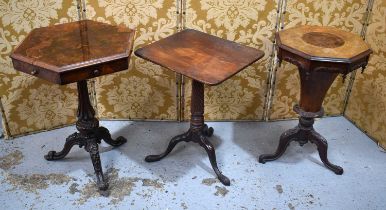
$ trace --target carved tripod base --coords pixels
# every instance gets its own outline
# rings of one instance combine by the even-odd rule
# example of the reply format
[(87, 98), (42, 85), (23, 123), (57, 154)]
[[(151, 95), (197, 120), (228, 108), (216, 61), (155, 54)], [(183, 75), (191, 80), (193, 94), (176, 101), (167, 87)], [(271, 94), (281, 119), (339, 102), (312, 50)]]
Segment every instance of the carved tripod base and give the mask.
[(127, 141), (124, 137), (119, 137), (115, 140), (112, 139), (108, 129), (100, 127), (94, 130), (96, 131), (86, 135), (82, 135), (81, 133), (77, 132), (73, 133), (67, 138), (63, 149), (59, 152), (53, 151), (49, 151), (47, 155), (44, 156), (45, 159), (50, 161), (55, 160), (59, 160), (65, 158), (70, 151), (73, 146), (77, 145), (81, 148), (83, 147), (90, 155), (93, 165), (97, 180), (97, 185), (100, 190), (105, 191), (108, 187), (108, 183), (103, 174), (100, 158), (98, 146), (101, 142), (102, 139), (108, 144), (112, 146), (119, 146), (123, 144)]
[(203, 83), (193, 80), (192, 83), (192, 91), (191, 114), (192, 112), (191, 120), (190, 129), (186, 132), (171, 139), (167, 148), (164, 152), (158, 155), (150, 155), (145, 158), (145, 162), (153, 162), (158, 161), (162, 159), (168, 155), (174, 148), (177, 144), (183, 141), (186, 142), (193, 142), (198, 144), (205, 149), (209, 158), (212, 167), (218, 178), (224, 185), (229, 186), (231, 181), (219, 170), (216, 159), (215, 150), (212, 144), (207, 137), (211, 137), (213, 135), (214, 129), (204, 124), (204, 115), (203, 117), (204, 109), (204, 87)]
[(180, 135), (178, 135), (171, 139), (167, 148), (164, 152), (158, 155), (150, 155), (145, 158), (145, 162), (153, 162), (158, 161), (162, 159), (168, 155), (174, 148), (178, 143), (183, 142), (192, 142), (197, 143), (204, 148), (208, 155), (212, 167), (216, 174), (218, 178), (224, 185), (229, 186), (230, 182), (229, 178), (222, 174), (217, 165), (216, 157), (214, 148), (212, 144), (207, 138), (212, 136), (214, 131), (212, 127), (209, 127), (205, 124), (203, 128), (199, 129), (195, 129), (191, 128), (186, 132)]
[(103, 140), (108, 144), (112, 146), (119, 146), (123, 144), (127, 141), (124, 137), (119, 137), (115, 140), (112, 139), (109, 130), (103, 127), (99, 127), (99, 121), (94, 117), (95, 113), (90, 103), (88, 94), (87, 85), (86, 81), (78, 82), (78, 97), (79, 101), (78, 112), (78, 120), (76, 126), (78, 131), (67, 137), (65, 142), (64, 147), (60, 152), (53, 151), (47, 152), (49, 153), (43, 157), (48, 161), (59, 160), (65, 158), (68, 153), (69, 153), (73, 146), (77, 145), (81, 148), (83, 147), (90, 155), (93, 165), (97, 180), (97, 185), (100, 190), (103, 191), (107, 190), (108, 186), (108, 183), (103, 174), (100, 158), (98, 145)]
[(319, 117), (323, 115), (323, 109), (318, 113), (311, 113), (302, 111), (298, 106), (295, 106), (294, 109), (299, 115), (300, 113), (299, 124), (294, 128), (286, 131), (281, 135), (278, 147), (274, 154), (265, 154), (259, 156), (259, 162), (264, 164), (268, 161), (272, 161), (277, 159), (281, 157), (284, 153), (288, 146), (292, 141), (296, 141), (302, 146), (308, 142), (316, 144), (321, 160), (326, 167), (338, 175), (343, 175), (343, 169), (339, 166), (333, 164), (328, 160), (327, 155), (328, 144), (326, 139), (314, 130), (313, 126), (315, 117)]

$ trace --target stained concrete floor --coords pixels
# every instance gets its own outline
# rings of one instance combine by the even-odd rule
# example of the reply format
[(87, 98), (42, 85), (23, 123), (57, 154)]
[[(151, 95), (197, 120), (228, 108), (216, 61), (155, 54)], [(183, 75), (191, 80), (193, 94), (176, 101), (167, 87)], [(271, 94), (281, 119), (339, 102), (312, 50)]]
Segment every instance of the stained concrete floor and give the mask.
[(259, 165), (257, 155), (274, 151), (281, 133), (297, 124), (297, 121), (263, 122), (212, 122), (207, 124), (214, 127), (215, 133), (211, 140), (215, 146), (220, 169), (231, 179), (231, 186), (225, 187), (216, 180), (204, 150), (194, 143), (180, 143), (170, 156), (157, 163), (147, 163), (143, 160), (146, 155), (162, 152), (171, 137), (185, 131), (189, 123), (159, 122), (102, 121), (102, 125), (110, 129), (114, 136), (122, 135), (128, 138), (128, 142), (120, 147), (113, 148), (103, 143), (100, 148), (103, 167), (110, 180), (109, 197), (104, 197), (98, 194), (94, 184), (93, 170), (88, 154), (78, 147), (74, 148), (65, 160), (53, 162), (44, 161), (43, 155), (51, 149), (61, 149), (65, 137), (76, 130), (74, 126), (27, 136), (8, 141), (0, 140), (0, 209), (199, 209), (360, 209), (386, 209), (386, 154), (379, 150), (375, 143), (343, 117), (319, 119), (315, 125), (316, 129), (329, 140), (329, 160), (343, 167), (345, 171), (343, 175), (339, 176), (324, 168), (319, 159), (316, 147), (310, 144), (301, 147), (293, 142), (280, 160)]

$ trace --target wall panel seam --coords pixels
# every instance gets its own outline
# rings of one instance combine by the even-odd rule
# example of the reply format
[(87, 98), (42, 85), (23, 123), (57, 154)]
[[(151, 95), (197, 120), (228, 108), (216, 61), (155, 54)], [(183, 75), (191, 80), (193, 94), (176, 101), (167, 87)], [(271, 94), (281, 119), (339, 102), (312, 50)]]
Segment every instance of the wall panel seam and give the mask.
[[(180, 114), (179, 122), (185, 121), (186, 120), (185, 111), (185, 89), (186, 77), (180, 74), (180, 78), (179, 76), (180, 82), (179, 90), (180, 92), (180, 98), (179, 105), (180, 109), (178, 113)], [(178, 0), (176, 1), (180, 1), (180, 14), (179, 23), (180, 27), (176, 29), (179, 31), (186, 29), (186, 1), (188, 0)]]
[[(367, 27), (368, 27), (371, 15), (372, 15), (372, 11), (374, 0), (369, 0), (367, 1), (366, 12), (362, 20), (362, 28), (360, 34), (364, 41), (366, 38)], [(354, 83), (356, 76), (357, 70), (354, 70), (351, 74), (349, 83), (345, 93), (344, 104), (342, 112), (342, 115), (346, 116), (346, 112), (351, 94)]]
[(12, 133), (11, 135), (10, 130), (8, 123), (7, 118), (5, 114), (5, 112), (2, 101), (2, 99), (0, 96), (0, 108), (2, 120), (3, 130), (4, 138), (6, 139), (10, 139), (8, 138), (12, 137)]
[[(183, 103), (183, 98), (184, 96), (182, 88), (182, 83), (183, 77), (181, 74), (177, 73), (175, 73), (176, 81), (176, 90), (177, 94), (176, 103), (177, 121), (179, 122), (183, 121), (183, 117), (184, 117), (182, 112), (184, 104)], [(176, 31), (178, 32), (182, 30), (183, 26), (182, 27), (183, 23), (182, 17), (183, 18), (182, 14), (184, 13), (183, 6), (184, 3), (183, 0), (176, 0)]]
[(267, 97), (264, 106), (263, 114), (263, 118), (265, 121), (269, 121), (269, 118), (272, 106), (272, 103), (274, 99), (275, 86), (276, 82), (276, 76), (277, 68), (278, 68), (276, 60), (277, 60), (276, 43), (276, 38), (275, 34), (279, 31), (284, 28), (284, 16), (286, 12), (286, 0), (278, 0), (277, 6), (276, 19), (275, 28), (275, 32), (272, 43), (272, 51), (271, 58), (268, 71), (267, 86)]

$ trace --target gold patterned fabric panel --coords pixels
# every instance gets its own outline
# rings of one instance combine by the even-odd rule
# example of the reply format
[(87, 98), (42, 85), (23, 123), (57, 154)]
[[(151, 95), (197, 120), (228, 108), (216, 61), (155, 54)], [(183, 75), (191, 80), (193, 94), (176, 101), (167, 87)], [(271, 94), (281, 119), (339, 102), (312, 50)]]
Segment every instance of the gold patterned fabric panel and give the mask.
[(346, 116), (354, 122), (369, 135), (379, 142), (386, 149), (386, 67), (386, 1), (382, 0), (375, 0), (372, 11), (373, 12), (367, 30), (366, 39), (373, 51), (368, 65), (364, 73), (362, 74), (358, 71), (354, 83), (346, 112)]
[[(97, 78), (95, 85), (98, 112), (99, 118), (118, 119), (159, 119), (176, 120), (177, 116), (176, 81), (174, 73), (137, 57), (133, 53), (130, 63), (129, 70)], [(134, 49), (141, 47), (171, 35), (175, 32), (177, 18), (176, 13), (176, 1), (156, 0), (96, 0), (87, 2), (87, 19), (91, 19), (116, 25), (122, 24), (136, 30)]]
[[(236, 0), (189, 0), (183, 1), (186, 6), (186, 27), (198, 30), (229, 40), (265, 51), (265, 55), (261, 60), (247, 68), (223, 83), (217, 86), (205, 86), (205, 118), (208, 120), (261, 120), (263, 117), (263, 110), (265, 99), (266, 84), (270, 60), (270, 55), (272, 51), (272, 40), (276, 19), (276, 3), (266, 0), (246, 0), (242, 1)], [(186, 79), (185, 86), (185, 96), (184, 115), (185, 119), (190, 118), (190, 105), (191, 85), (190, 80)]]
[(78, 20), (78, 15), (76, 5), (76, 1), (48, 0), (21, 0), (17, 1), (9, 0), (0, 0), (0, 88), (0, 93), (3, 110), (3, 125), (6, 137), (13, 136), (29, 132), (48, 129), (59, 126), (75, 122), (77, 103), (76, 85), (59, 86), (14, 70), (9, 56), (12, 51), (25, 37), (32, 29), (45, 26)]
[[(0, 92), (4, 127), (6, 136), (13, 136), (25, 133), (47, 129), (75, 122), (77, 103), (76, 84), (59, 86), (13, 70), (9, 56), (12, 51), (33, 28), (74, 21), (78, 20), (77, 1), (49, 0), (0, 0)], [(263, 50), (266, 54), (264, 58), (218, 86), (212, 87), (206, 86), (205, 95), (206, 120), (259, 120), (263, 118), (267, 80), (270, 68), (273, 37), (276, 23), (276, 12), (278, 1), (258, 0), (181, 0), (184, 13), (182, 21), (184, 26)], [(175, 73), (132, 55), (129, 70), (95, 79), (95, 85), (90, 88), (96, 95), (98, 117), (106, 119), (158, 119), (177, 120), (177, 89)], [(385, 1), (375, 0), (371, 23), (368, 28), (367, 39), (375, 53), (371, 58), (369, 66), (364, 75), (357, 75), (346, 115), (372, 136), (385, 144), (385, 116), (379, 116), (384, 113), (386, 100), (384, 93), (385, 74), (382, 70), (386, 68), (385, 59)], [(135, 49), (176, 33), (178, 17), (176, 13), (178, 1), (154, 0), (86, 0), (86, 18), (117, 25), (121, 24), (136, 29)], [(284, 17), (284, 28), (307, 24), (333, 26), (359, 34), (362, 28), (361, 22), (365, 12), (367, 0), (288, 0)], [(285, 61), (276, 73), (276, 82), (269, 115), (270, 120), (295, 117), (292, 107), (299, 99), (299, 80), (296, 68)], [(340, 114), (343, 110), (343, 103), (348, 82), (343, 84), (340, 76), (328, 92), (324, 104), (327, 114)], [(185, 79), (183, 112), (185, 119), (190, 118), (190, 79)]]
[[(299, 25), (318, 25), (331, 26), (355, 33), (359, 34), (362, 28), (362, 20), (366, 11), (366, 0), (351, 0), (347, 1), (343, 0), (287, 0), (286, 12), (283, 17), (284, 29), (293, 27)], [(297, 117), (296, 113), (292, 110), (293, 105), (298, 103), (300, 96), (300, 81), (297, 68), (293, 65), (286, 62), (283, 62), (281, 67), (277, 68), (274, 93), (270, 109), (269, 119), (280, 119)], [(348, 75), (344, 84), (341, 77), (337, 78), (327, 93), (323, 105), (326, 115), (338, 115), (342, 113), (344, 108), (344, 101), (350, 75)]]

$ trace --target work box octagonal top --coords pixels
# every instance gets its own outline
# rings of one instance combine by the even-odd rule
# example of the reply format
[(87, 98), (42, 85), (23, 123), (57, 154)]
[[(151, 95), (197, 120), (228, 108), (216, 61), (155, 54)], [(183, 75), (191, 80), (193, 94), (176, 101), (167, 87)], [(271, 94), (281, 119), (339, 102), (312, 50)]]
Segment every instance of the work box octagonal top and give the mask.
[[(365, 66), (369, 56), (372, 52), (368, 45), (363, 40), (361, 37), (355, 34), (332, 27), (324, 26), (300, 26), (291, 28), (281, 31), (276, 34), (277, 45), (279, 49), (279, 60), (280, 58), (280, 50), (285, 51), (285, 53), (290, 53), (301, 59), (311, 61), (318, 61), (327, 63), (329, 62), (347, 64), (348, 70), (352, 70), (361, 66)], [(355, 64), (360, 64), (359, 66)]]
[(133, 45), (134, 34), (134, 30), (119, 26), (115, 26), (89, 20), (80, 21), (33, 29), (11, 55), (13, 63), (15, 69), (58, 84), (66, 84), (83, 80), (127, 69)]

